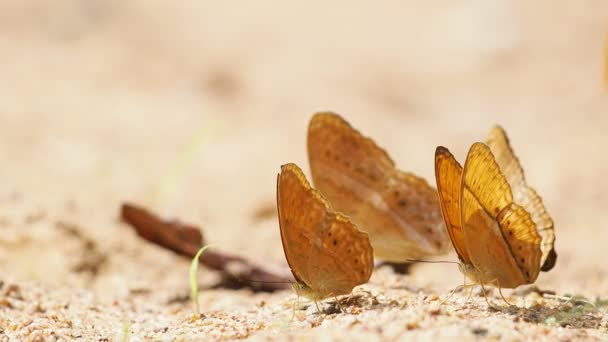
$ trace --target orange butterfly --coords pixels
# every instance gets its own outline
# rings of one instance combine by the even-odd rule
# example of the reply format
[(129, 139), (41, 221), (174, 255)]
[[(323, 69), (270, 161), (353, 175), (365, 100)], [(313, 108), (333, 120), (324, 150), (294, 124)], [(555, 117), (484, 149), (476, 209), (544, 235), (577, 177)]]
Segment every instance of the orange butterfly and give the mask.
[(437, 147), (435, 155), (435, 172), (441, 207), (448, 232), (461, 263), (461, 271), (476, 284), (492, 284), (502, 288), (514, 288), (520, 285), (533, 283), (541, 270), (548, 271), (554, 266), (557, 256), (554, 250), (554, 234), (553, 221), (547, 213), (540, 198), (535, 191), (526, 184), (521, 166), (514, 154), (504, 130), (499, 127), (494, 127), (489, 134), (487, 143), (474, 143), (469, 151), (463, 169), (446, 147)]
[(358, 227), (368, 233), (376, 256), (388, 261), (402, 262), (408, 259), (445, 253), (449, 247), (449, 240), (444, 227), (436, 191), (423, 179), (397, 169), (386, 151), (376, 145), (373, 140), (362, 135), (336, 113), (317, 113), (311, 118), (308, 130), (308, 155), (314, 185), (332, 204), (338, 210), (349, 216)]
[(370, 278), (373, 268), (373, 251), (367, 234), (358, 230), (348, 217), (332, 209), (328, 201), (317, 191), (311, 187), (301, 169), (296, 164), (286, 164), (281, 167), (281, 171), (277, 178), (277, 204), (281, 238), (286, 258), (297, 283), (292, 286), (297, 294), (307, 297), (316, 302), (331, 296), (349, 294), (355, 286), (366, 283)]

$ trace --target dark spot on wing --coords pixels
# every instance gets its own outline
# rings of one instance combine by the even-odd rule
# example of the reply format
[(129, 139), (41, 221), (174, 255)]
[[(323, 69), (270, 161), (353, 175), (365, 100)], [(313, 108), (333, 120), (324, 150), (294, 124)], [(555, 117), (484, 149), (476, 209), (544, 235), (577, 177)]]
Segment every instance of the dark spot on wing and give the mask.
[(474, 328), (473, 330), (472, 328), (472, 333), (478, 336), (485, 337), (487, 335), (488, 331), (487, 329), (483, 328)]

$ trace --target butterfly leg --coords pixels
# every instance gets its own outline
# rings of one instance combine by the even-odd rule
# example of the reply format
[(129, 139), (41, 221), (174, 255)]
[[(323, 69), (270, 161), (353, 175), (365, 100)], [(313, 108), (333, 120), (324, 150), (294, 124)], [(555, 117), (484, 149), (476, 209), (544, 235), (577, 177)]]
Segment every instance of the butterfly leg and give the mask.
[(319, 315), (322, 315), (322, 313), (318, 304), (318, 301), (315, 299), (314, 301), (317, 311)]
[(339, 299), (338, 300), (337, 296), (334, 295), (335, 301), (336, 301), (336, 305), (337, 305), (340, 311), (340, 312), (344, 313), (345, 311), (341, 305)]
[(495, 305), (490, 304), (489, 300), (488, 300), (485, 287), (483, 282), (481, 282), (480, 285), (481, 285), (483, 294), (486, 302), (488, 306), (496, 310), (498, 309), (494, 306)]
[(460, 286), (455, 287), (450, 293), (440, 304), (440, 305), (444, 305), (453, 295), (456, 291), (463, 288), (463, 285), (458, 285)]
[(492, 305), (490, 304), (488, 299), (487, 296), (484, 284), (483, 282), (480, 282), (480, 284), (482, 288), (482, 292), (484, 296), (484, 298), (488, 306), (492, 307)]
[(292, 322), (295, 317), (296, 309), (297, 306), (299, 309), (300, 300), (300, 296), (298, 293), (297, 298), (297, 299), (292, 302), (292, 316), (290, 320), (290, 324)]
[(294, 319), (295, 318), (296, 306), (296, 300), (295, 300), (293, 301), (292, 302), (292, 315), (289, 322), (291, 323)]
[(471, 295), (473, 287), (477, 284), (466, 284), (466, 275), (463, 274), (463, 284), (458, 286), (451, 291), (448, 297), (441, 302), (441, 306), (442, 305), (457, 291), (466, 288), (470, 288), (469, 296), (467, 297), (467, 301), (468, 301)]
[(510, 306), (512, 306), (512, 304), (506, 300), (502, 292), (501, 287), (499, 282), (497, 282), (498, 287), (500, 296), (502, 297), (503, 301), (509, 305)]
[[(466, 300), (467, 302), (469, 301), (471, 297), (473, 292), (474, 286), (469, 286), (470, 290), (469, 289), (469, 293)], [(476, 285), (475, 283), (474, 285)]]
[(466, 286), (466, 274), (463, 278), (463, 285), (460, 285), (453, 289), (448, 296), (448, 297), (441, 302), (440, 305), (443, 305), (448, 299), (452, 297), (453, 294), (459, 289), (465, 288), (463, 287)]
[(473, 291), (474, 285), (476, 285), (477, 284), (472, 284), (467, 286), (466, 281), (466, 276), (467, 275), (463, 274), (463, 287), (469, 287), (469, 293), (466, 299), (466, 301), (467, 303), (470, 299)]
[(448, 300), (450, 298), (454, 295), (455, 292), (465, 288), (471, 288), (475, 286), (477, 284), (463, 284), (465, 285), (460, 285), (454, 288), (450, 293), (447, 298), (442, 301), (441, 304), (441, 305), (445, 304)]

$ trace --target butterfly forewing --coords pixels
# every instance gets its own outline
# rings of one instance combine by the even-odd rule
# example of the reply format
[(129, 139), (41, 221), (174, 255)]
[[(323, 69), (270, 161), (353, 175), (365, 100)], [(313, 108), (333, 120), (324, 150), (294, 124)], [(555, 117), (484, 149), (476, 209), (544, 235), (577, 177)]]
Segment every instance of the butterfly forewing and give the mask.
[(464, 243), (464, 232), (462, 231), (460, 204), (462, 168), (447, 148), (440, 146), (436, 148), (435, 157), (435, 173), (441, 208), (446, 227), (454, 247), (459, 257), (462, 262), (469, 263), (470, 259)]
[(318, 228), (326, 219), (328, 205), (324, 199), (313, 191), (307, 182), (303, 174), (295, 164), (288, 164), (281, 167), (281, 172), (277, 177), (277, 205), (281, 237), (284, 251), (288, 263), (296, 280), (307, 282), (310, 278), (308, 262), (312, 255), (311, 250), (315, 247), (313, 243), (317, 234)]
[[(490, 150), (485, 144), (480, 143), (476, 143), (471, 146), (466, 160), (462, 180), (462, 188), (469, 190), (475, 199), (486, 211), (490, 216), (496, 218), (501, 209), (505, 207), (513, 201), (511, 189), (494, 158)], [(467, 217), (463, 213), (462, 224), (465, 225)]]
[(335, 208), (352, 218), (359, 228), (368, 232), (377, 256), (389, 261), (402, 261), (408, 258), (441, 253), (446, 249), (447, 239), (443, 226), (435, 190), (424, 180), (412, 174), (399, 171), (387, 153), (370, 139), (362, 135), (336, 113), (317, 113), (311, 119), (308, 132), (308, 155), (314, 184), (331, 202)]
[[(336, 182), (346, 179), (353, 183), (348, 186), (353, 188), (358, 186), (367, 191), (376, 191), (386, 186), (386, 181), (392, 175), (395, 166), (393, 161), (384, 150), (380, 148), (369, 138), (363, 136), (339, 115), (332, 113), (317, 113), (311, 118), (308, 129), (307, 143), (308, 155), (312, 173), (313, 181), (320, 191), (325, 194), (324, 190), (319, 187), (318, 182), (323, 183), (328, 177), (334, 187)], [(331, 176), (324, 177), (320, 170), (332, 172)]]

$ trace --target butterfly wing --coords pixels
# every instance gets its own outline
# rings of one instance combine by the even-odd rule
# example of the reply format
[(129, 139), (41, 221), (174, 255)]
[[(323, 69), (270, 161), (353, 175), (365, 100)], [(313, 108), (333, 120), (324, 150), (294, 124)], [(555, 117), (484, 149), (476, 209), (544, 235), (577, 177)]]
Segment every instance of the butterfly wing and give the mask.
[(331, 295), (335, 296), (343, 294), (349, 294), (355, 286), (366, 283), (371, 275), (374, 267), (373, 250), (367, 234), (358, 230), (348, 217), (339, 213), (334, 213), (329, 225), (320, 228), (321, 252), (318, 256), (316, 264), (311, 265), (311, 282), (317, 284), (323, 298)]
[(336, 209), (350, 216), (357, 226), (369, 233), (377, 257), (392, 261), (402, 261), (408, 258), (443, 253), (448, 246), (435, 191), (422, 179), (412, 174), (399, 171), (384, 149), (379, 147), (369, 138), (362, 135), (336, 113), (317, 113), (311, 119), (308, 131), (308, 155), (314, 184), (331, 202)]
[(373, 269), (373, 252), (367, 234), (361, 232), (342, 214), (334, 212), (329, 204), (320, 193), (311, 187), (300, 168), (294, 164), (282, 165), (277, 181), (277, 204), (281, 237), (286, 258), (296, 280), (305, 284), (312, 290), (315, 299), (321, 299), (331, 295), (349, 294), (354, 286), (367, 282)]
[(448, 149), (439, 145), (436, 150), (435, 155), (435, 173), (437, 186), (441, 208), (447, 231), (461, 262), (470, 263), (470, 259), (464, 241), (464, 234), (461, 223), (461, 219), (460, 204), (462, 168)]
[(525, 209), (513, 202), (512, 192), (506, 178), (502, 173), (489, 147), (482, 143), (475, 143), (469, 151), (465, 164), (462, 179), (462, 195), (461, 199), (462, 219), (466, 248), (469, 253), (471, 260), (481, 275), (481, 280), (489, 282), (496, 281), (501, 287), (512, 288), (534, 281), (538, 275), (541, 255), (540, 244), (540, 237), (536, 231), (536, 227), (529, 214)]
[(522, 206), (531, 216), (542, 239), (541, 248), (542, 254), (541, 261), (541, 271), (548, 271), (554, 267), (556, 261), (557, 255), (554, 249), (555, 234), (553, 221), (547, 212), (540, 197), (533, 188), (529, 187), (526, 183), (522, 167), (511, 146), (508, 138), (503, 128), (499, 126), (495, 126), (490, 131), (487, 138), (487, 143), (495, 157), (496, 161), (511, 187), (513, 195), (514, 202)]

